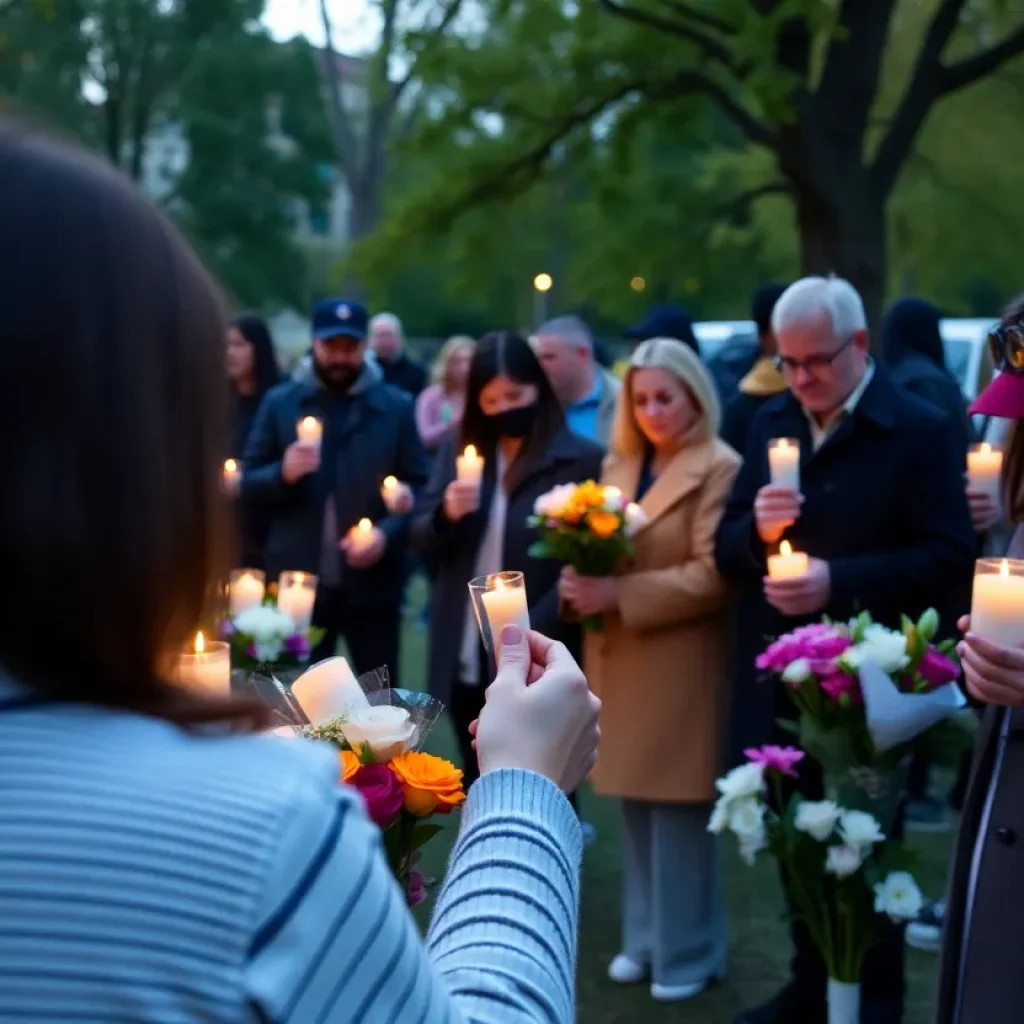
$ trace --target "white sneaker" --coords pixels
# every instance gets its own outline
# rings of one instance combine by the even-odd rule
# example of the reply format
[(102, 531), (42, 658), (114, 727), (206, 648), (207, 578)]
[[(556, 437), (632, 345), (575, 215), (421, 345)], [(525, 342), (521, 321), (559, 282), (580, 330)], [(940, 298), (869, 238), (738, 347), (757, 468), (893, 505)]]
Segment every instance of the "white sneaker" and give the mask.
[(652, 982), (651, 989), (651, 997), (658, 1002), (675, 1002), (687, 1000), (701, 994), (709, 985), (709, 979), (684, 985), (668, 986)]
[(649, 975), (649, 965), (638, 962), (626, 954), (618, 954), (608, 967), (608, 976), (611, 981), (618, 984), (635, 984), (644, 980)]

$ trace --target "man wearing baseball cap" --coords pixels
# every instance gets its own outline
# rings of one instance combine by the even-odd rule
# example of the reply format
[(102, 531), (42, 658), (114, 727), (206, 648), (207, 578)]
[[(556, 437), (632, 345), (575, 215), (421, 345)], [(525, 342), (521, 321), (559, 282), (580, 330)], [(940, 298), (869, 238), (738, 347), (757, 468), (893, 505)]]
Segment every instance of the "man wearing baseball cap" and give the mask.
[[(426, 481), (428, 466), (415, 424), (411, 398), (385, 383), (377, 363), (366, 359), (368, 315), (362, 303), (341, 299), (326, 299), (316, 304), (311, 318), (312, 362), (309, 374), (271, 390), (258, 412), (244, 459), (243, 495), (273, 509), (273, 520), (264, 552), (270, 578), (285, 570), (298, 570), (319, 576), (314, 623), (327, 631), (312, 660), (334, 654), (339, 635), (344, 635), (358, 674), (387, 665), (392, 685), (397, 685), (399, 624), (407, 541), (408, 518), (414, 492)], [(382, 497), (381, 484), (389, 475), (405, 486), (389, 510)], [(368, 529), (357, 528), (364, 519), (371, 523)]]

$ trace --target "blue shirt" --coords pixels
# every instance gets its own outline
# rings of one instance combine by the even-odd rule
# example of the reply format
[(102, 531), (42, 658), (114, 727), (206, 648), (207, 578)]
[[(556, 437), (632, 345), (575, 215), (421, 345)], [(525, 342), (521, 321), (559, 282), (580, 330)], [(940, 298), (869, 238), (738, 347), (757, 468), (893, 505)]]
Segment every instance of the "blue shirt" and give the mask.
[(604, 392), (604, 381), (601, 373), (596, 373), (594, 386), (586, 396), (578, 401), (565, 407), (564, 413), (570, 430), (578, 436), (595, 443), (602, 444), (598, 436), (598, 415)]

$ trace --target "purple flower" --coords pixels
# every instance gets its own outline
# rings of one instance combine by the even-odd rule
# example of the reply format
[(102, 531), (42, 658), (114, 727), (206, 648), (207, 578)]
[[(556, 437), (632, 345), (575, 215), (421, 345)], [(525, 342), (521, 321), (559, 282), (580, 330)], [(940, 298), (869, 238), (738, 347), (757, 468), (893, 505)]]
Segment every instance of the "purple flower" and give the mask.
[(299, 660), (304, 660), (311, 654), (311, 645), (308, 638), (305, 634), (297, 633), (287, 637), (284, 642), (284, 650), (289, 654)]
[(234, 621), (229, 618), (224, 618), (220, 624), (220, 632), (221, 636), (226, 638), (229, 637), (235, 633)]
[(407, 896), (409, 908), (413, 908), (422, 903), (426, 896), (426, 891), (424, 881), (424, 877), (420, 871), (415, 869), (410, 872), (408, 883)]
[(750, 761), (763, 765), (766, 771), (774, 770), (788, 776), (795, 777), (799, 776), (794, 767), (805, 758), (805, 752), (793, 747), (782, 747), (774, 745), (766, 745), (759, 748), (751, 748), (744, 750), (744, 754)]
[(258, 656), (257, 646), (256, 646), (255, 642), (250, 642), (245, 651), (247, 657), (251, 659), (256, 660)]
[(930, 647), (926, 652), (917, 667), (917, 671), (920, 675), (929, 685), (928, 689), (934, 689), (953, 681), (959, 678), (960, 672), (959, 666), (950, 658), (942, 654), (934, 647)]
[(780, 674), (795, 660), (804, 659), (809, 662), (815, 675), (822, 675), (834, 670), (836, 659), (853, 644), (850, 638), (841, 628), (826, 624), (814, 624), (801, 627), (779, 638), (756, 658), (757, 668), (762, 671), (770, 671)]
[(404, 788), (388, 765), (371, 764), (362, 766), (349, 781), (361, 794), (369, 815), (380, 829), (387, 828), (395, 819), (404, 805)]

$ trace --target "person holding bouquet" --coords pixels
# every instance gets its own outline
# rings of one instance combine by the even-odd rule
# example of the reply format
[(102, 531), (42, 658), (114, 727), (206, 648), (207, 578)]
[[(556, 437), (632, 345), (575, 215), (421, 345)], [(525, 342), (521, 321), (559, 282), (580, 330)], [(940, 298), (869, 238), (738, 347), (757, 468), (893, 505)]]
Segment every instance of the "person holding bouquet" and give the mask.
[(639, 503), (643, 523), (633, 536), (634, 554), (613, 576), (587, 577), (568, 567), (561, 572), (560, 591), (563, 601), (581, 616), (603, 615), (603, 630), (587, 634), (584, 663), (592, 688), (603, 699), (602, 744), (593, 780), (598, 793), (621, 798), (625, 825), (625, 867), (621, 952), (608, 968), (612, 981), (631, 984), (650, 979), (652, 997), (668, 1002), (692, 997), (725, 972), (727, 940), (716, 840), (706, 831), (718, 772), (722, 768), (728, 673), (727, 586), (714, 564), (713, 539), (741, 460), (718, 436), (721, 412), (715, 385), (696, 353), (679, 340), (659, 339), (644, 342), (634, 351), (625, 381), (602, 480)]
[[(597, 477), (602, 455), (599, 447), (572, 434), (565, 424), (561, 405), (527, 340), (509, 331), (494, 331), (480, 339), (471, 361), (462, 423), (441, 441), (427, 488), (413, 511), (412, 540), (420, 555), (438, 566), (431, 597), (428, 679), (430, 693), (449, 707), (458, 739), (467, 786), (479, 772), (468, 727), (479, 715), (494, 668), (485, 657), (467, 586), (471, 579), (508, 569), (524, 572), (532, 627), (578, 647), (578, 628), (562, 623), (558, 613), (558, 562), (528, 554), (538, 534), (527, 522), (537, 498), (555, 486)], [(456, 458), (471, 444), (484, 460), (481, 480), (459, 479)]]

